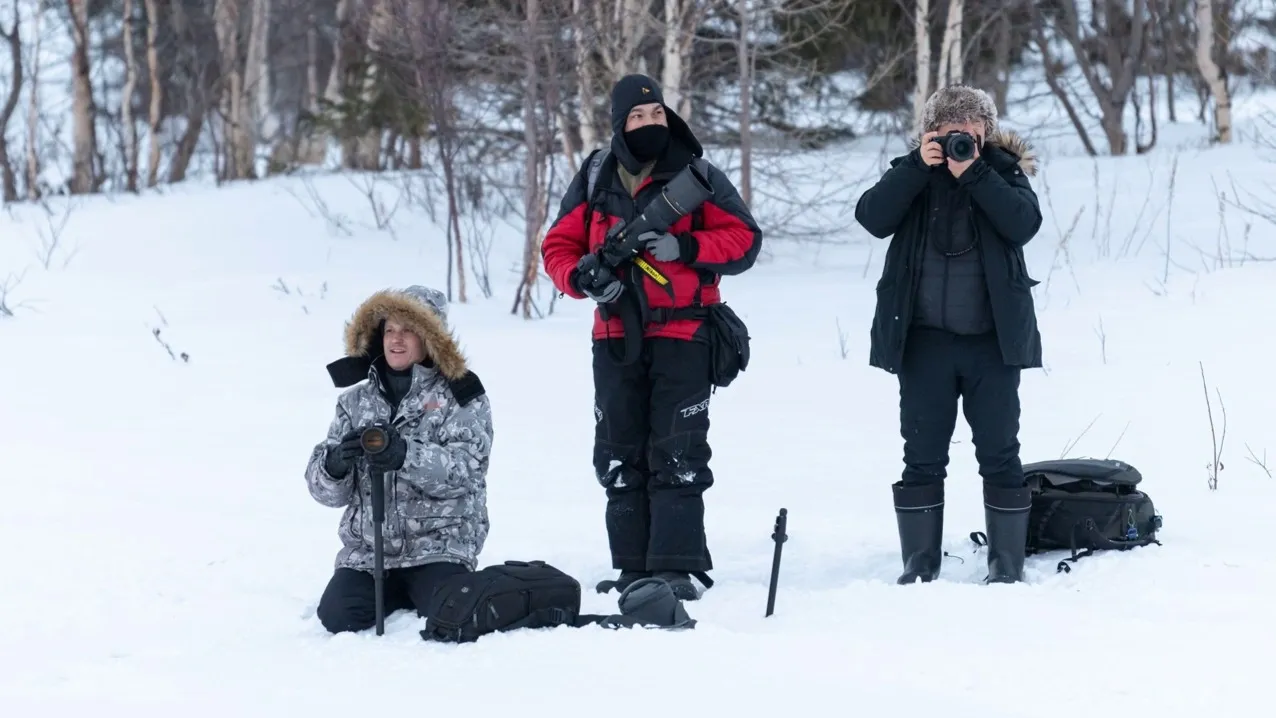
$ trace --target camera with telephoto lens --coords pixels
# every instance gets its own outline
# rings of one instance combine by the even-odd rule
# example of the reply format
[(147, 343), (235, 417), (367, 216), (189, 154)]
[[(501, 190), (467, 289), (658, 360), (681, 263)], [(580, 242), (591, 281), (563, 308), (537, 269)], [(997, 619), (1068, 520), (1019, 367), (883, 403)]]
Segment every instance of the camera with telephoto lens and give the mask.
[(658, 197), (652, 200), (640, 216), (630, 223), (621, 221), (610, 229), (599, 252), (599, 258), (603, 266), (614, 268), (638, 255), (644, 243), (638, 237), (648, 232), (666, 232), (680, 218), (695, 210), (714, 195), (714, 191), (708, 179), (694, 165), (689, 165), (672, 178), (665, 186)]
[(932, 142), (938, 143), (943, 150), (945, 157), (958, 162), (963, 162), (971, 159), (975, 156), (976, 140), (971, 134), (954, 129), (943, 136), (933, 138)]

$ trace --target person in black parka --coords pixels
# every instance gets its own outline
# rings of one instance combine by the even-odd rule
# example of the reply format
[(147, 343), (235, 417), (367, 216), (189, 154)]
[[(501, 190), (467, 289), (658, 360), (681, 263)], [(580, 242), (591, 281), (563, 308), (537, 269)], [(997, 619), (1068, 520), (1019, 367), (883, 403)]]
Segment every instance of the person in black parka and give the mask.
[[(920, 142), (908, 154), (894, 159), (881, 179), (859, 198), (854, 216), (876, 238), (892, 237), (876, 292), (877, 304), (872, 326), (870, 364), (899, 376), (904, 469), (893, 490), (904, 568), (899, 584), (933, 581), (940, 573), (945, 481), (959, 401), (971, 430), (982, 480), (989, 551), (987, 583), (1022, 581), (1030, 497), (1019, 456), (1020, 370), (1042, 367), (1042, 351), (1031, 288), (1039, 283), (1028, 275), (1023, 248), (1037, 233), (1043, 219), (1029, 177), (1035, 174), (1035, 160), (1029, 144), (1013, 132), (998, 129), (996, 105), (986, 92), (968, 86), (951, 86), (934, 93), (925, 104)], [(963, 163), (953, 160), (934, 139), (959, 130), (975, 137), (976, 155)]]

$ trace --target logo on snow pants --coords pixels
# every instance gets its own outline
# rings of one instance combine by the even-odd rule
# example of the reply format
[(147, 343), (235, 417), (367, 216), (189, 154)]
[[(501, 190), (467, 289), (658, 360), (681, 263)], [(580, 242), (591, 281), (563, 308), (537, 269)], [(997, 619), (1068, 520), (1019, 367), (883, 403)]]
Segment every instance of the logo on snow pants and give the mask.
[(681, 416), (684, 418), (689, 418), (697, 414), (705, 412), (709, 408), (710, 399), (706, 397), (706, 399), (693, 405), (684, 408), (680, 410)]

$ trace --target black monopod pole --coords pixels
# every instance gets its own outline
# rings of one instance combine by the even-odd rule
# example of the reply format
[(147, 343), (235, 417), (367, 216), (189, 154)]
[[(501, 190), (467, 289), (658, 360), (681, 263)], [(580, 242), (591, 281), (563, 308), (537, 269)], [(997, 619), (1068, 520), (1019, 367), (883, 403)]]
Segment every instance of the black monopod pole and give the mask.
[(774, 544), (774, 549), (766, 611), (766, 617), (772, 616), (774, 611), (782, 552), (782, 547), (787, 539), (787, 508), (781, 508), (777, 516), (772, 537)]
[[(384, 598), (384, 578), (383, 527), (385, 516), (385, 474), (369, 470), (374, 532), (374, 581), (375, 603), (375, 630), (377, 637), (384, 634), (385, 603)], [(360, 439), (362, 450), (368, 455), (376, 455), (388, 448), (389, 438), (386, 432), (379, 427), (370, 427), (362, 432)]]

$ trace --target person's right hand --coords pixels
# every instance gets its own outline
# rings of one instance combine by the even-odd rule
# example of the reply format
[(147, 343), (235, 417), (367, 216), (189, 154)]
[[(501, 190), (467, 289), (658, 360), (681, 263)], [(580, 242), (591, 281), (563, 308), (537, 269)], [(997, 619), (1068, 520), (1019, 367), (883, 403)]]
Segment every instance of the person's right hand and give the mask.
[(623, 291), (623, 285), (606, 266), (602, 266), (595, 254), (587, 254), (582, 257), (573, 273), (577, 287), (581, 292), (599, 304), (606, 304), (615, 301)]
[(944, 151), (941, 145), (932, 141), (938, 136), (939, 132), (929, 132), (922, 135), (921, 144), (919, 148), (921, 158), (924, 164), (933, 167), (941, 166), (945, 163)]
[(362, 447), (360, 441), (361, 431), (356, 429), (349, 432), (343, 437), (341, 442), (336, 446), (328, 448), (325, 458), (325, 470), (335, 478), (342, 478), (349, 472), (353, 464), (362, 453)]

